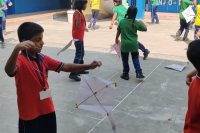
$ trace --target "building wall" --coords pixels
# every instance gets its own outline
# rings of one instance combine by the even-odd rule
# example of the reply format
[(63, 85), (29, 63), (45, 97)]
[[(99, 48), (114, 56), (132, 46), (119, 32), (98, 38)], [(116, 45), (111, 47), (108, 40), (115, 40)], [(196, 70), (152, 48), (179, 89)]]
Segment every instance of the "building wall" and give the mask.
[(10, 14), (15, 14), (30, 13), (34, 12), (43, 11), (59, 9), (67, 8), (69, 5), (69, 4), (68, 0), (12, 0), (13, 4), (13, 6), (11, 7), (9, 7), (8, 12)]

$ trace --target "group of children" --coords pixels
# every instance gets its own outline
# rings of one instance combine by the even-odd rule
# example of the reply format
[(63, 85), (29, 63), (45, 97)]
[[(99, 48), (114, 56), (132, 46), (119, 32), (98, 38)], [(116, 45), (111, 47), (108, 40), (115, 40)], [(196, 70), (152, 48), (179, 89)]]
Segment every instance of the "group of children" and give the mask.
[[(19, 40), (20, 43), (16, 45), (5, 66), (5, 71), (9, 77), (15, 77), (17, 92), (17, 98), (19, 114), (19, 133), (57, 133), (56, 116), (54, 107), (49, 87), (47, 80), (48, 76), (48, 71), (53, 71), (58, 72), (62, 71), (67, 72), (71, 72), (69, 78), (77, 81), (81, 80), (78, 74), (87, 74), (89, 69), (95, 69), (103, 64), (99, 61), (94, 61), (90, 64), (84, 64), (84, 33), (86, 29), (86, 22), (82, 10), (86, 10), (87, 0), (76, 0), (74, 4), (75, 12), (73, 18), (72, 36), (75, 43), (74, 44), (76, 48), (76, 52), (73, 64), (68, 64), (61, 62), (41, 53), (44, 42), (43, 41), (43, 35), (44, 29), (38, 24), (30, 22), (26, 22), (20, 25), (17, 31)], [(119, 37), (121, 34), (121, 54), (123, 66), (123, 72), (120, 78), (127, 80), (129, 79), (129, 65), (128, 61), (129, 53), (131, 53), (134, 67), (135, 67), (136, 77), (140, 79), (144, 78), (139, 60), (139, 54), (138, 50), (140, 46), (138, 39), (137, 31), (147, 31), (147, 28), (143, 22), (136, 20), (137, 10), (136, 6), (130, 6), (127, 11), (121, 4), (121, 0), (114, 0), (114, 14), (110, 28), (112, 28), (113, 22), (117, 18), (118, 22), (117, 35), (116, 33), (115, 43), (119, 45)], [(187, 84), (190, 84), (189, 95), (188, 111), (186, 116), (185, 127), (184, 129), (185, 133), (200, 133), (200, 104), (199, 100), (200, 94), (199, 88), (200, 82), (200, 76), (199, 72), (200, 64), (200, 41), (196, 40), (189, 45), (187, 53), (188, 58), (196, 68), (196, 70), (187, 75)], [(93, 21), (94, 17), (88, 27), (91, 27), (95, 26), (96, 21)], [(196, 74), (198, 75), (192, 80), (192, 77)], [(95, 8), (94, 12), (98, 12)]]

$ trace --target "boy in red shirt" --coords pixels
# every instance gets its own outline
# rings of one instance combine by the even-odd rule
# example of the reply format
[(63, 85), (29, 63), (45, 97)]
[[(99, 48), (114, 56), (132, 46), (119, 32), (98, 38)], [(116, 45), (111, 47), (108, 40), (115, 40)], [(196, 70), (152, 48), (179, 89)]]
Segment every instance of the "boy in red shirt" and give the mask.
[(29, 22), (22, 23), (18, 29), (18, 35), (20, 43), (16, 45), (11, 55), (6, 64), (5, 69), (8, 76), (15, 77), (16, 86), (17, 90), (17, 98), (19, 114), (19, 133), (55, 133), (57, 132), (55, 111), (48, 84), (47, 80), (48, 76), (48, 71), (54, 71), (58, 72), (62, 71), (69, 72), (76, 72), (85, 70), (89, 69), (93, 69), (99, 66), (101, 66), (101, 62), (94, 61), (90, 64), (86, 65), (72, 64), (66, 64), (53, 59), (41, 53), (40, 53), (44, 44), (43, 39), (43, 35), (44, 29), (39, 25), (35, 23)]
[[(86, 29), (86, 23), (85, 18), (82, 12), (82, 10), (85, 10), (87, 6), (87, 0), (76, 0), (74, 4), (74, 7), (75, 11), (73, 15), (73, 22), (72, 31), (72, 35), (74, 42), (76, 50), (74, 61), (75, 64), (84, 64), (84, 59), (83, 61), (84, 53), (84, 33)], [(70, 72), (69, 78), (74, 80), (76, 81), (80, 81), (79, 74), (87, 74), (90, 72), (86, 71), (81, 71), (83, 72), (76, 73), (72, 72), (71, 74)]]
[[(196, 70), (187, 75), (187, 79), (186, 83), (190, 85), (189, 87), (188, 96), (188, 109), (185, 120), (184, 133), (200, 133), (200, 44), (200, 40), (195, 40), (189, 44), (187, 52), (187, 56), (189, 60), (194, 66), (196, 69)], [(197, 76), (193, 77), (194, 75), (194, 74)], [(192, 80), (191, 77), (192, 77), (194, 78)]]

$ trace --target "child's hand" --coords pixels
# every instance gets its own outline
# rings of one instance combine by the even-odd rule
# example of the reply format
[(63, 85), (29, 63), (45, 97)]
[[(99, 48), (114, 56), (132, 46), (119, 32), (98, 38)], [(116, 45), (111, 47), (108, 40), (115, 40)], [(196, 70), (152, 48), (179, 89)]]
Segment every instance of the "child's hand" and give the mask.
[(187, 76), (186, 79), (186, 84), (189, 86), (192, 81), (192, 77)]
[(95, 69), (96, 67), (100, 67), (102, 64), (102, 62), (100, 61), (93, 61), (90, 65), (90, 69)]
[(35, 49), (36, 48), (34, 43), (31, 41), (25, 41), (23, 42), (22, 42), (17, 45), (16, 46), (17, 49), (20, 50), (24, 50)]

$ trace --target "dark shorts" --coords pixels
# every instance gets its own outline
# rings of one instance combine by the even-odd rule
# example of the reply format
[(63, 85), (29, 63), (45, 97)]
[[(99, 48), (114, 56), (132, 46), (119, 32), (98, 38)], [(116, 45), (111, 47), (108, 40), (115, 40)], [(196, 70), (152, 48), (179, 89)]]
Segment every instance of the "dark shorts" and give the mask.
[(55, 112), (45, 115), (43, 115), (35, 119), (31, 120), (25, 120), (19, 119), (19, 133), (55, 133), (57, 132), (56, 117)]

